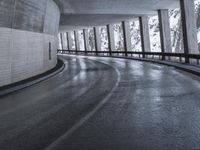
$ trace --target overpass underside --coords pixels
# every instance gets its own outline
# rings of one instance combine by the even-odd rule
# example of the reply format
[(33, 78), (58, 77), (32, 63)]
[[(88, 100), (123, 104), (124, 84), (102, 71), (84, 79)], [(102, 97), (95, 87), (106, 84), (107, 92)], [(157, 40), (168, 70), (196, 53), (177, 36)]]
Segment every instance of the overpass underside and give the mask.
[(200, 149), (200, 55), (200, 0), (93, 0), (0, 0), (0, 150), (158, 150), (196, 150)]
[[(107, 5), (105, 1), (99, 2), (96, 1), (89, 5), (86, 10), (80, 7), (77, 13), (68, 14), (66, 13), (61, 14), (60, 32), (58, 36), (59, 42), (59, 52), (63, 53), (82, 54), (100, 55), (107, 56), (127, 56), (143, 58), (153, 58), (170, 61), (177, 61), (183, 63), (190, 63), (199, 65), (200, 53), (199, 43), (200, 39), (199, 34), (199, 16), (200, 12), (199, 5), (200, 1), (196, 0), (180, 1), (176, 0), (155, 2), (154, 0), (147, 2), (140, 2), (138, 1), (132, 2), (128, 1), (121, 2), (117, 1), (116, 4), (123, 6), (114, 7), (115, 2), (111, 7), (111, 1), (109, 1)], [(75, 1), (72, 5), (80, 6)], [(131, 12), (131, 7), (135, 7), (133, 9)], [(94, 9), (90, 10), (92, 6)], [(105, 4), (107, 7), (103, 7)], [(77, 14), (82, 13), (84, 14)]]

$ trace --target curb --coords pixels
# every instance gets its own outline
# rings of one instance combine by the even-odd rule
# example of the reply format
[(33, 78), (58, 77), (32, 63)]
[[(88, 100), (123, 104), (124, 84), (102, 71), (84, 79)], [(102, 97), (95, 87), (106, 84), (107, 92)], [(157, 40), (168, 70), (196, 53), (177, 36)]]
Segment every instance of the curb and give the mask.
[(17, 91), (31, 86), (48, 79), (63, 71), (65, 67), (65, 66), (64, 62), (60, 59), (58, 59), (58, 62), (56, 66), (50, 70), (41, 74), (35, 76), (12, 84), (1, 87), (0, 88), (0, 97), (1, 97), (5, 96), (9, 94)]

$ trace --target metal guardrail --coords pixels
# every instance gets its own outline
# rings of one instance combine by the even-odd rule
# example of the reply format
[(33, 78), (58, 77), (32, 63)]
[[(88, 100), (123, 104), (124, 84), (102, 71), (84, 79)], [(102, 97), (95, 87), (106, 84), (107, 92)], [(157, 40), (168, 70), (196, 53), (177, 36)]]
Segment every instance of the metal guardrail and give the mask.
[(134, 57), (134, 55), (136, 55), (140, 58), (153, 58), (157, 57), (160, 60), (165, 60), (167, 56), (169, 61), (172, 57), (178, 58), (180, 62), (184, 62), (184, 59), (187, 58), (195, 60), (198, 65), (200, 64), (200, 54), (190, 54), (186, 55), (183, 53), (170, 53), (154, 52), (140, 52), (126, 51), (128, 52), (120, 51), (89, 51), (73, 50), (58, 50), (58, 53), (65, 54), (82, 54), (93, 55), (106, 54), (107, 56), (111, 56), (115, 54), (126, 56), (127, 55), (129, 57)]

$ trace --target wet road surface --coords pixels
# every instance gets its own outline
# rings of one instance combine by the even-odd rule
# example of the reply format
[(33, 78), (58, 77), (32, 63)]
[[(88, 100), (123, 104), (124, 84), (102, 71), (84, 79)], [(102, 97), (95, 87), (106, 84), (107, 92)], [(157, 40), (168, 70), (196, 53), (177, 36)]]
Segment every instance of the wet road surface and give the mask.
[(87, 59), (83, 56), (63, 56), (66, 66), (63, 72), (45, 81), (33, 86), (0, 98), (0, 150), (81, 150), (200, 150), (200, 78), (191, 75), (165, 66), (137, 61), (112, 58), (102, 58), (90, 57)]

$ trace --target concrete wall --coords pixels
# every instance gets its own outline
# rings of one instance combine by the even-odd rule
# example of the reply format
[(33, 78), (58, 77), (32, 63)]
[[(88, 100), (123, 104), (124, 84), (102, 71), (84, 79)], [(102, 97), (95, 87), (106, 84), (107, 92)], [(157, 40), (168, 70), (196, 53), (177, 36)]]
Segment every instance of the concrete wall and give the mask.
[[(22, 80), (42, 73), (52, 68), (56, 65), (57, 61), (57, 44), (58, 46), (57, 36), (59, 24), (60, 12), (56, 4), (51, 0), (0, 0), (0, 86), (2, 86)], [(51, 43), (51, 59), (49, 59), (49, 43)]]

